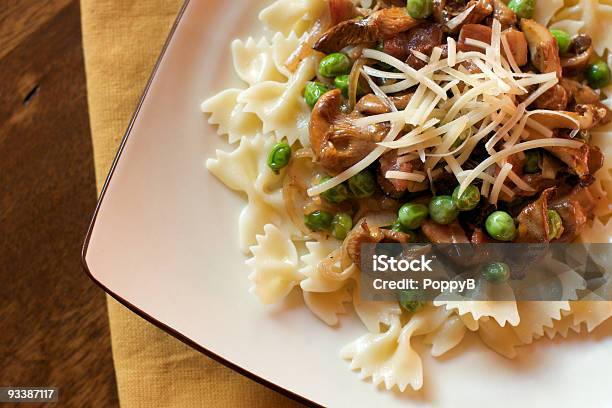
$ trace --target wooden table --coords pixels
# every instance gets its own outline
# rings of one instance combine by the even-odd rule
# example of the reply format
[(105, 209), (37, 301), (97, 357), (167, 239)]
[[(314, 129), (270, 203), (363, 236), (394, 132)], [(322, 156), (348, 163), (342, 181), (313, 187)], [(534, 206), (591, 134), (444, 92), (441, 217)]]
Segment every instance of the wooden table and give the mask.
[(87, 109), (86, 89), (81, 40), (79, 5), (78, 0), (11, 0), (0, 2), (0, 361), (0, 386), (56, 386), (60, 388), (60, 406), (89, 407), (112, 407), (118, 405), (112, 360), (104, 293), (93, 284), (82, 270), (80, 262), (81, 246), (96, 199), (95, 181)]

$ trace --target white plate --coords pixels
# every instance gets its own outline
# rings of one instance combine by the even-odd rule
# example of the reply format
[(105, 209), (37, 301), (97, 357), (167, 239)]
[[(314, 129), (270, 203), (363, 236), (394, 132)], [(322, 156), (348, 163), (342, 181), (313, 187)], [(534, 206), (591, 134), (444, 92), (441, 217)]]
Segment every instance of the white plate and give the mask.
[(127, 134), (106, 186), (84, 249), (84, 262), (93, 280), (137, 313), (200, 349), (249, 375), (318, 404), (342, 407), (380, 406), (391, 407), (433, 406), (437, 407), (512, 406), (537, 406), (590, 407), (611, 406), (612, 325), (608, 323), (589, 336), (571, 336), (567, 341), (541, 341), (523, 349), (515, 361), (506, 360), (482, 346), (476, 338), (470, 336), (459, 349), (440, 359), (425, 357), (425, 388), (420, 392), (387, 392), (359, 379), (338, 356), (340, 347), (366, 331), (352, 314), (342, 318), (339, 328), (329, 328), (305, 309), (299, 296), (292, 296), (284, 305), (263, 308), (250, 293), (244, 258), (238, 249), (237, 218), (244, 199), (226, 188), (206, 170), (204, 162), (218, 148), (228, 148), (198, 109), (202, 100), (229, 85), (231, 66), (229, 44), (233, 37), (247, 37), (260, 7), (253, 1), (215, 2), (191, 0), (178, 22)]

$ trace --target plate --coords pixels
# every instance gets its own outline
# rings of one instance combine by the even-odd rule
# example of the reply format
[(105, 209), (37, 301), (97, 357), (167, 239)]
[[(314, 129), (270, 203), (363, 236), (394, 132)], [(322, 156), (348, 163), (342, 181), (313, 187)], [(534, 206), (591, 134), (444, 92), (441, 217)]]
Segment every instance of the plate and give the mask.
[(282, 304), (264, 308), (249, 292), (248, 271), (238, 247), (237, 218), (245, 199), (226, 188), (205, 169), (205, 162), (218, 148), (229, 150), (222, 137), (218, 136), (198, 107), (203, 99), (238, 81), (231, 76), (230, 41), (258, 32), (255, 12), (264, 3), (246, 0), (229, 3), (191, 0), (184, 6), (121, 145), (102, 194), (84, 246), (83, 261), (92, 279), (131, 310), (206, 354), (271, 387), (304, 402), (335, 407), (411, 407), (422, 406), (449, 407), (474, 407), (494, 402), (496, 406), (557, 406), (572, 407), (612, 405), (609, 388), (612, 353), (612, 326), (609, 322), (588, 336), (571, 335), (563, 341), (542, 340), (521, 349), (517, 360), (507, 360), (484, 347), (475, 336), (469, 336), (458, 349), (437, 360), (424, 351), (425, 385), (421, 392), (388, 392), (360, 379), (339, 356), (340, 347), (366, 332), (352, 311), (342, 318), (339, 327), (329, 328), (305, 308), (298, 293), (294, 293)]

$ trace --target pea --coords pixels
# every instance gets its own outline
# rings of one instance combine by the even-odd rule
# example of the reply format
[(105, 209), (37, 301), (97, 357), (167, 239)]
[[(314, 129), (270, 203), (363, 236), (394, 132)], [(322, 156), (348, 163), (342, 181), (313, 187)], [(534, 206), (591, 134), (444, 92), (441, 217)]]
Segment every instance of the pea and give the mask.
[(319, 71), (321, 75), (328, 78), (332, 78), (337, 76), (344, 75), (349, 73), (351, 69), (351, 62), (349, 58), (345, 54), (341, 53), (333, 53), (324, 57), (320, 62), (319, 67)]
[(275, 144), (269, 153), (267, 161), (267, 164), (271, 170), (278, 174), (280, 170), (288, 165), (291, 157), (291, 147), (287, 143), (282, 142)]
[(409, 312), (416, 312), (424, 306), (424, 302), (417, 299), (421, 298), (420, 293), (413, 291), (401, 291), (399, 300), (400, 306)]
[(520, 18), (525, 18), (529, 19), (532, 18), (535, 10), (535, 0), (509, 0), (508, 7), (515, 12), (516, 16)]
[(364, 198), (373, 195), (376, 189), (376, 182), (374, 178), (370, 172), (365, 170), (350, 178), (348, 181), (349, 188), (353, 195), (358, 198)]
[(566, 32), (562, 30), (554, 29), (549, 30), (553, 36), (556, 40), (558, 45), (560, 54), (567, 54), (570, 48), (572, 41), (570, 35)]
[(416, 204), (408, 203), (403, 205), (400, 209), (398, 213), (398, 220), (402, 227), (409, 230), (414, 230), (419, 228), (424, 220), (426, 219), (429, 213), (427, 206), (420, 204)]
[(439, 224), (446, 225), (452, 223), (457, 217), (458, 211), (455, 205), (454, 201), (451, 196), (445, 195), (437, 196), (432, 199), (429, 204), (429, 213), (432, 220)]
[[(343, 75), (337, 76), (334, 80), (334, 86), (339, 89), (341, 90), (342, 94), (346, 97), (348, 97), (350, 75), (346, 74), (348, 75)], [(359, 83), (357, 85), (357, 95), (363, 95), (364, 93), (363, 89)]]
[(605, 62), (600, 60), (588, 66), (585, 75), (587, 79), (590, 86), (597, 89), (602, 88), (608, 85), (610, 81), (611, 77), (610, 69)]
[(506, 263), (502, 262), (491, 262), (484, 267), (482, 271), (482, 276), (488, 281), (492, 283), (503, 283), (507, 281), (510, 277), (510, 267)]
[[(342, 183), (320, 194), (326, 200), (332, 203), (337, 204), (342, 202), (349, 198), (349, 193), (348, 189), (344, 183)], [(331, 179), (331, 177), (327, 176), (321, 180), (321, 183), (325, 182)]]
[(523, 168), (523, 172), (530, 174), (536, 173), (540, 171), (539, 162), (540, 164), (540, 151), (536, 149), (525, 150), (525, 162)]
[(341, 90), (342, 94), (346, 97), (348, 96), (349, 82), (349, 75), (347, 74), (348, 75), (343, 75), (337, 76), (334, 80), (334, 86), (339, 89)]
[(317, 82), (308, 82), (304, 90), (304, 97), (307, 104), (312, 108), (313, 108), (320, 97), (328, 91), (328, 88), (324, 84)]
[(463, 193), (459, 197), (460, 186), (456, 187), (452, 195), (455, 205), (459, 211), (470, 211), (476, 208), (480, 202), (480, 198), (481, 198), (479, 189), (473, 185), (469, 185)]
[(501, 211), (495, 211), (486, 218), (485, 227), (488, 234), (493, 238), (500, 241), (512, 241), (516, 235), (516, 227), (513, 218), (507, 212)]
[(316, 210), (309, 214), (304, 217), (304, 223), (310, 230), (315, 231), (329, 230), (331, 226), (333, 220), (333, 216), (329, 213), (325, 211), (320, 210)]
[(419, 19), (424, 19), (430, 16), (433, 10), (433, 0), (408, 0), (406, 5), (408, 13), (412, 18)]
[(560, 238), (563, 233), (564, 228), (562, 220), (558, 212), (554, 210), (547, 210), (547, 219), (549, 230), (549, 235), (551, 239), (556, 239)]
[(339, 213), (334, 216), (331, 225), (332, 235), (339, 240), (343, 240), (348, 234), (352, 228), (353, 224), (352, 223), (352, 219), (350, 215), (345, 213)]

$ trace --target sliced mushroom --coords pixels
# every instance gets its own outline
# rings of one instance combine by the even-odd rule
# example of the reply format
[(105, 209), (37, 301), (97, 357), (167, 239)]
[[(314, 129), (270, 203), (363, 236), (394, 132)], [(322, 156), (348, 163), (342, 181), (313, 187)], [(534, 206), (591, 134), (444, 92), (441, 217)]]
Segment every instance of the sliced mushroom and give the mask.
[(543, 191), (538, 199), (525, 207), (517, 217), (518, 225), (518, 232), (515, 242), (526, 243), (534, 243), (549, 242), (551, 237), (549, 229), (547, 211), (549, 202), (555, 194), (555, 188), (550, 188)]
[(515, 26), (517, 23), (517, 17), (514, 11), (509, 8), (503, 1), (499, 0), (493, 0), (493, 18), (498, 20), (501, 24), (503, 30)]
[[(367, 115), (373, 115), (386, 113), (390, 112), (390, 110), (386, 103), (380, 98), (373, 94), (367, 94), (361, 98), (354, 108), (361, 113)], [(388, 97), (398, 110), (404, 110), (413, 95), (412, 93), (406, 93), (406, 94)]]
[(551, 129), (572, 129), (589, 130), (606, 122), (609, 116), (609, 112), (605, 106), (602, 107), (594, 104), (584, 104), (575, 106), (576, 112), (560, 111), (549, 111), (535, 112), (530, 117), (543, 125)]
[(317, 41), (313, 47), (316, 50), (327, 54), (339, 51), (347, 46), (365, 43), (372, 43), (379, 40), (389, 38), (397, 34), (408, 30), (420, 24), (420, 21), (412, 18), (407, 12), (406, 7), (390, 7), (375, 12), (363, 19), (355, 19), (344, 21), (332, 27)]
[(446, 26), (447, 31), (454, 33), (458, 32), (464, 24), (476, 24), (481, 22), (486, 18), (493, 13), (493, 5), (492, 0), (470, 0), (467, 4), (461, 0), (433, 0), (434, 12), (434, 17), (436, 21)]
[(567, 91), (563, 86), (557, 84), (548, 90), (538, 98), (534, 102), (536, 108), (541, 109), (559, 111), (564, 111), (567, 107), (569, 100), (569, 95)]
[(545, 147), (545, 149), (551, 153), (569, 167), (571, 171), (581, 178), (584, 184), (590, 184), (593, 180), (592, 175), (603, 166), (603, 156), (598, 147), (589, 145), (585, 143), (580, 149), (565, 147)]
[[(467, 38), (480, 41), (485, 43), (490, 44), (492, 36), (492, 28), (481, 24), (466, 24), (462, 28), (458, 38), (457, 46), (459, 51), (483, 51), (479, 47), (467, 45), (466, 42)], [(517, 30), (511, 29), (503, 32), (502, 36), (506, 38), (513, 57), (518, 66), (524, 66), (528, 61), (528, 48), (526, 39), (524, 34)], [(504, 48), (501, 54), (508, 59)]]
[(594, 104), (600, 101), (599, 96), (594, 90), (587, 85), (584, 85), (577, 81), (564, 77), (560, 82), (561, 86), (563, 86), (569, 94), (570, 98), (574, 100), (578, 104)]
[(346, 114), (342, 112), (342, 96), (339, 88), (328, 92), (321, 96), (313, 109), (309, 125), (310, 141), (315, 157), (324, 169), (331, 174), (337, 174), (355, 164), (369, 153), (376, 147), (376, 143), (382, 141), (388, 130), (388, 126), (383, 124), (377, 124), (361, 127), (355, 125), (354, 120), (362, 116), (357, 112)]
[(544, 73), (555, 72), (560, 80), (562, 76), (562, 71), (559, 53), (558, 45), (555, 39), (547, 28), (534, 20), (528, 19), (521, 19), (520, 25), (521, 29), (525, 35), (528, 44), (532, 62), (539, 72)]
[[(597, 110), (597, 116), (599, 119), (598, 125), (603, 125), (612, 121), (612, 111), (604, 104), (600, 100), (599, 93), (595, 91), (587, 85), (582, 84), (579, 82), (564, 77), (561, 81), (561, 85), (566, 89), (570, 97), (570, 101), (578, 105), (593, 105)], [(607, 113), (602, 118), (603, 110)]]
[(431, 242), (435, 244), (443, 244), (447, 243), (451, 244), (460, 243), (471, 243), (460, 224), (456, 221), (447, 225), (442, 225), (428, 219), (423, 222), (421, 228), (422, 232), (429, 240)]
[(572, 40), (571, 48), (570, 49), (571, 55), (561, 58), (561, 64), (563, 68), (563, 73), (567, 75), (573, 75), (584, 71), (594, 51), (591, 45), (591, 38), (586, 34), (577, 34)]

